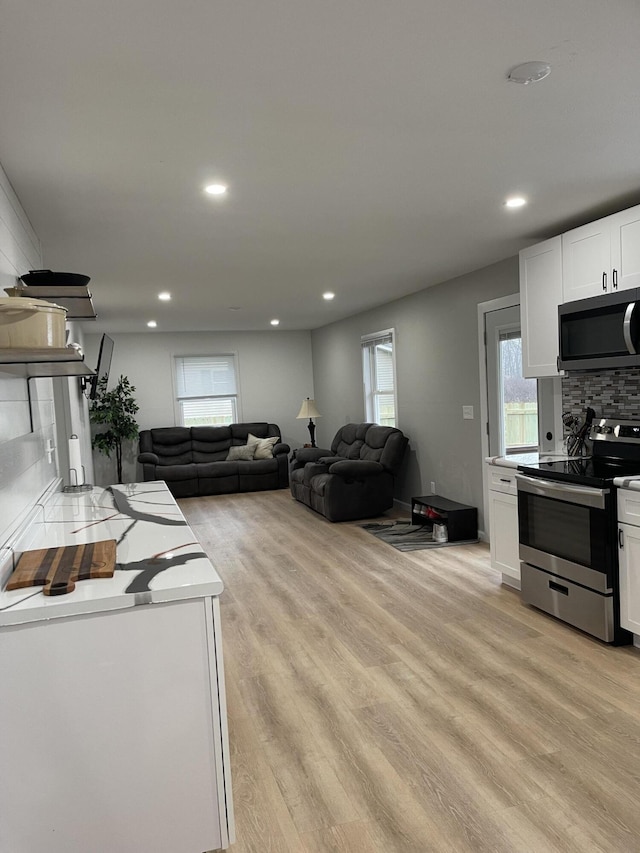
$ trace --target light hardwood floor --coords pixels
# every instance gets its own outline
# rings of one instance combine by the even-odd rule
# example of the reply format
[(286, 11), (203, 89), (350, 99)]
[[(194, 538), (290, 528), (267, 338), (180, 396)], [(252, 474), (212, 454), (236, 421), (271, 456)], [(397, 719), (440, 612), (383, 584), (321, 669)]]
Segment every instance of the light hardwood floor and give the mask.
[(608, 647), (520, 603), (518, 594), (501, 585), (483, 544), (401, 554), (361, 529), (358, 523), (331, 524), (291, 499), (287, 491), (180, 500), (181, 509), (223, 578), (222, 614), (237, 837), (234, 853), (386, 853), (514, 851), (575, 853), (640, 851), (640, 650)]

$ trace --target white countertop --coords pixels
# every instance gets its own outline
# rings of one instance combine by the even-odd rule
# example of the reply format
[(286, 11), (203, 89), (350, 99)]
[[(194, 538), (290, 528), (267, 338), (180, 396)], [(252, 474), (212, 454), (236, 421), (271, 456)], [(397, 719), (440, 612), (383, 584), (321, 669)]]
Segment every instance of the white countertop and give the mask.
[[(72, 615), (94, 613), (160, 602), (219, 595), (223, 590), (222, 581), (189, 527), (173, 497), (162, 481), (113, 486), (106, 489), (95, 487), (92, 492), (76, 494), (56, 492), (43, 508), (41, 519), (31, 526), (27, 549), (81, 544), (109, 539), (117, 540), (116, 569), (113, 577), (78, 581), (73, 592), (58, 596), (45, 596), (40, 588), (32, 587), (9, 591), (3, 588), (0, 592), (0, 627)], [(3, 551), (5, 557), (13, 560), (11, 551)]]
[(640, 477), (618, 477), (613, 480), (614, 485), (620, 488), (624, 488), (636, 491), (640, 491)]
[(563, 459), (568, 459), (573, 458), (565, 453), (546, 453), (532, 452), (530, 453), (512, 454), (508, 456), (498, 456), (486, 457), (485, 460), (488, 464), (498, 466), (516, 469), (518, 466), (525, 465), (530, 466), (545, 462), (551, 462)]

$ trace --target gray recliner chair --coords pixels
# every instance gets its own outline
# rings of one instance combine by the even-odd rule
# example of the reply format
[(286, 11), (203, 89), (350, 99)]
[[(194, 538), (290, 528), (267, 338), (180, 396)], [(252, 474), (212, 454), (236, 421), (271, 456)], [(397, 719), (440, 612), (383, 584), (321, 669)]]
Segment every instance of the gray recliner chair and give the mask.
[(330, 521), (343, 521), (377, 516), (392, 507), (395, 478), (409, 441), (399, 429), (369, 423), (351, 424), (340, 427), (329, 449), (317, 448), (303, 448), (295, 451), (291, 464), (289, 480), (293, 497), (325, 516)]

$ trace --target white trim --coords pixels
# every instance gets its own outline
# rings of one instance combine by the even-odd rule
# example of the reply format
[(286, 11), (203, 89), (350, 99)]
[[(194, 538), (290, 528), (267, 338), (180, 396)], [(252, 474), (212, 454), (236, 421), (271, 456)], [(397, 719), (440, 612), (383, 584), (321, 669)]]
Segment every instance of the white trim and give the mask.
[(489, 455), (489, 449), (487, 428), (488, 416), (486, 350), (484, 339), (485, 329), (485, 315), (490, 312), (520, 305), (520, 297), (519, 292), (511, 295), (483, 302), (478, 303), (478, 334), (480, 389), (480, 413), (481, 447), (483, 489), (483, 515), (485, 531), (489, 531), (488, 516), (489, 506), (487, 465), (485, 460)]
[(360, 337), (362, 352), (361, 365), (363, 380), (364, 416), (365, 421), (369, 421), (369, 413), (367, 412), (368, 384), (369, 376), (365, 376), (365, 361), (367, 350), (363, 345), (384, 336), (390, 336), (392, 345), (392, 358), (394, 406), (394, 419), (395, 427), (399, 429), (398, 392), (397, 367), (397, 345), (396, 332), (395, 328), (387, 329), (363, 335)]

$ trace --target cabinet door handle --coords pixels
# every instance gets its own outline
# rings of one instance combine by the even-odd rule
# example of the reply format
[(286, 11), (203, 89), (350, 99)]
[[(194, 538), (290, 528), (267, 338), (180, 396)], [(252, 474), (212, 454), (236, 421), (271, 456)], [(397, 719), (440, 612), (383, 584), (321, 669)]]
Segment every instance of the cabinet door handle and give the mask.
[(614, 268), (612, 271), (612, 280), (613, 288), (617, 290), (618, 284), (618, 279), (617, 270)]
[(618, 538), (619, 548), (622, 549), (624, 548), (624, 536), (623, 531), (620, 527), (618, 530)]
[(603, 272), (602, 277), (602, 288), (605, 292), (607, 288), (606, 280), (607, 282), (607, 276), (606, 272)]
[(512, 482), (511, 479), (504, 478), (500, 478), (500, 482), (507, 483), (511, 484), (510, 483)]

